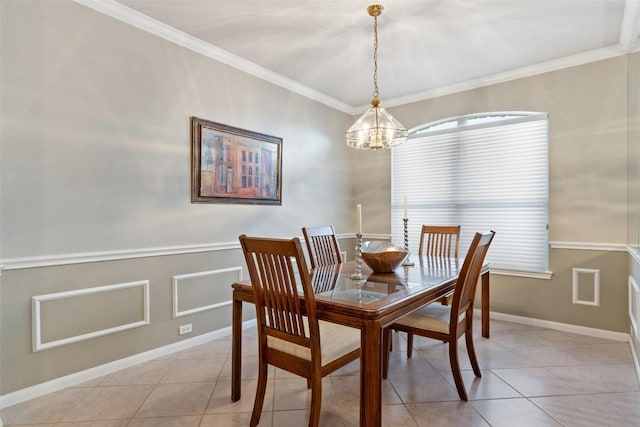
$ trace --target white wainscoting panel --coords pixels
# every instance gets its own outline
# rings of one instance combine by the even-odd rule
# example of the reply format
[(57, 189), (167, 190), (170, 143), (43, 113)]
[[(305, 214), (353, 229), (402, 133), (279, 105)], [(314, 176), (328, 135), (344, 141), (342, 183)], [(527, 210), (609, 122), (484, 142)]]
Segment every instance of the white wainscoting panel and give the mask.
[[(73, 343), (146, 325), (150, 324), (149, 311), (149, 280), (137, 281), (75, 290), (35, 296), (32, 297), (32, 331), (33, 351), (36, 352)], [(111, 292), (134, 287), (142, 287), (144, 294), (144, 300), (142, 316), (142, 320), (113, 327), (43, 343), (42, 340), (42, 325), (41, 306), (44, 302), (79, 297), (99, 293)]]
[(628, 280), (628, 297), (629, 317), (632, 328), (633, 335), (636, 339), (640, 339), (640, 287), (633, 277), (629, 275)]
[[(600, 270), (595, 269), (579, 268), (573, 268), (573, 289), (572, 287), (573, 304), (585, 305), (592, 306), (600, 306)], [(580, 286), (579, 279), (580, 274), (593, 274), (593, 280), (592, 284), (593, 288), (593, 295), (594, 299), (592, 301), (579, 299), (579, 290)]]
[(238, 266), (228, 268), (192, 273), (173, 276), (173, 318), (180, 317), (208, 310), (214, 309), (233, 304), (231, 299), (186, 310), (180, 310), (179, 302), (180, 286), (186, 286), (184, 285), (180, 285), (180, 281), (190, 279), (229, 273), (232, 272), (236, 272), (238, 281), (242, 279), (242, 267)]

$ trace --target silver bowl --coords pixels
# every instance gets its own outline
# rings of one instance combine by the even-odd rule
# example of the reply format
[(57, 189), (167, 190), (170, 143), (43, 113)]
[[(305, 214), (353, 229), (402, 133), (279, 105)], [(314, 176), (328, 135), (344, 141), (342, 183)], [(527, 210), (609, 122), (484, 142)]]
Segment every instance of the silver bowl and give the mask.
[(374, 273), (389, 273), (394, 271), (405, 259), (409, 253), (402, 248), (388, 242), (378, 241), (367, 241), (362, 243), (362, 260), (372, 269)]

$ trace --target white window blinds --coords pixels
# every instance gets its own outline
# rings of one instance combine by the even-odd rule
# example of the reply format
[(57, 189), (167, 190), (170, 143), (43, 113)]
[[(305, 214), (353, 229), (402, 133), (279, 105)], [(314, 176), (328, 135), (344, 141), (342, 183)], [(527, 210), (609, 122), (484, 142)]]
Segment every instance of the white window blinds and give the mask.
[[(392, 152), (392, 242), (403, 244), (403, 196), (408, 198), (409, 236), (410, 252), (418, 254), (419, 238), (422, 224), (439, 225), (461, 225), (460, 257), (464, 256), (475, 232), (493, 230), (497, 233), (487, 257), (492, 269), (548, 273), (548, 115), (539, 113), (513, 116), (503, 112), (500, 116), (486, 114), (446, 120), (418, 133), (405, 144), (394, 148)], [(450, 126), (451, 121), (458, 123), (455, 127)]]

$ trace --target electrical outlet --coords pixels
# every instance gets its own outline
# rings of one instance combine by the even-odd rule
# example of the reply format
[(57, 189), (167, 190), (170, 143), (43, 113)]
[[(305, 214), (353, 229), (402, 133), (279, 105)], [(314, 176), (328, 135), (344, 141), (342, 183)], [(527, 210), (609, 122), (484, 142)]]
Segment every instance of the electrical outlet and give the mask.
[(192, 332), (192, 324), (184, 324), (186, 325), (181, 325), (179, 328), (179, 335), (187, 334)]

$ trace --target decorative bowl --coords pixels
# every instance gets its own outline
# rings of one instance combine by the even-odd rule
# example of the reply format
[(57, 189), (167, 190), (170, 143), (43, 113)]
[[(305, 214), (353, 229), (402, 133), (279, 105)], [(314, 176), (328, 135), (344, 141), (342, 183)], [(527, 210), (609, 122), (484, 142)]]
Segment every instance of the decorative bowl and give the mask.
[(394, 271), (405, 259), (409, 253), (402, 248), (388, 242), (378, 241), (367, 241), (362, 243), (361, 249), (363, 261), (372, 269), (374, 273), (389, 273)]

